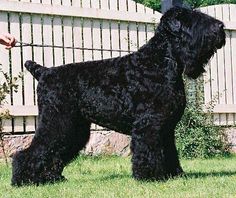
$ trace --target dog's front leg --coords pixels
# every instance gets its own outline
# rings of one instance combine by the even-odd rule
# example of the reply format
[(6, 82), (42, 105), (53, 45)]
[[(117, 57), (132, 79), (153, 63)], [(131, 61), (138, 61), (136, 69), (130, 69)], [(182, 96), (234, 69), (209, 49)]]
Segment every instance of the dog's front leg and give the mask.
[(164, 122), (159, 121), (152, 116), (145, 116), (134, 123), (134, 127), (132, 131), (132, 135), (131, 148), (133, 154), (132, 159), (132, 165), (133, 175), (135, 179), (142, 180), (162, 180), (166, 178), (167, 174), (165, 166), (165, 161), (164, 144), (162, 134), (162, 123)]
[(174, 120), (170, 123), (169, 123), (165, 126), (165, 130), (163, 133), (164, 152), (165, 158), (165, 166), (168, 176), (169, 177), (173, 177), (178, 176), (183, 174), (183, 170), (180, 164), (180, 163), (177, 150), (175, 143), (175, 128), (177, 124), (178, 123)]

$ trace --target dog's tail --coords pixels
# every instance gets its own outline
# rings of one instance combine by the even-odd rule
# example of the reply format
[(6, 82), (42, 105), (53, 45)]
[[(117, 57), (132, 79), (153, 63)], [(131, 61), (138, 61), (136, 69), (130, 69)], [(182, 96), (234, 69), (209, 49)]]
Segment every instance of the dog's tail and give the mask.
[(39, 79), (42, 74), (43, 73), (47, 70), (49, 69), (47, 68), (42, 66), (33, 61), (29, 60), (25, 62), (25, 66), (27, 70), (31, 73), (36, 80), (40, 80)]

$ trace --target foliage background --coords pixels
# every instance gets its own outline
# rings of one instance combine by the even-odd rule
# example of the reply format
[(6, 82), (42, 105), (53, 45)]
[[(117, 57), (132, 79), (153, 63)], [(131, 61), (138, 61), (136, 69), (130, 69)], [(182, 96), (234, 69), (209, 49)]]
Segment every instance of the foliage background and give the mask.
[[(202, 7), (211, 5), (224, 4), (231, 3), (236, 4), (236, 0), (183, 0), (184, 4), (193, 8)], [(157, 11), (161, 11), (161, 0), (134, 0), (137, 2), (145, 5), (146, 6), (151, 8)]]

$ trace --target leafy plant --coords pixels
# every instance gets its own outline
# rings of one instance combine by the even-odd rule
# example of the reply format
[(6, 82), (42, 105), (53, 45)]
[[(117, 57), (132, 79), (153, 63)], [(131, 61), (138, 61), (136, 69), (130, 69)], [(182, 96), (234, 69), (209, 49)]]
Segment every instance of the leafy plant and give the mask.
[(7, 73), (2, 70), (2, 64), (0, 64), (0, 73), (1, 77), (0, 86), (0, 146), (2, 149), (6, 163), (7, 163), (7, 159), (6, 154), (4, 147), (4, 141), (3, 139), (5, 134), (3, 132), (3, 123), (5, 119), (9, 119), (11, 118), (9, 110), (5, 109), (3, 109), (3, 105), (7, 103), (6, 99), (9, 94), (10, 96), (11, 92), (12, 91), (17, 92), (18, 90), (18, 86), (17, 81), (23, 77), (23, 73), (21, 73), (16, 77), (11, 78), (11, 76)]
[(227, 4), (231, 3), (235, 4), (236, 2), (236, 0), (184, 0), (185, 5), (186, 3), (190, 5), (191, 5), (191, 7), (195, 8), (207, 6), (212, 5), (223, 4)]
[[(231, 3), (236, 4), (236, 0), (184, 0), (183, 2), (184, 4), (193, 8), (203, 7), (205, 6), (221, 4), (226, 4)], [(138, 3), (140, 3), (155, 10), (160, 12), (161, 10), (161, 0), (134, 0)]]
[(186, 158), (196, 158), (194, 157), (206, 158), (220, 155), (224, 155), (229, 154), (229, 147), (226, 136), (224, 130), (221, 126), (217, 126), (213, 124), (212, 115), (212, 110), (214, 106), (214, 101), (211, 102), (209, 107), (205, 108), (209, 110), (207, 112), (203, 112), (203, 92), (202, 88), (203, 84), (203, 80), (201, 79), (196, 81), (187, 81), (185, 82), (187, 93), (187, 106), (184, 114), (176, 129), (176, 140), (177, 148), (181, 157)]
[(144, 5), (157, 11), (161, 11), (161, 0), (135, 0), (136, 2)]

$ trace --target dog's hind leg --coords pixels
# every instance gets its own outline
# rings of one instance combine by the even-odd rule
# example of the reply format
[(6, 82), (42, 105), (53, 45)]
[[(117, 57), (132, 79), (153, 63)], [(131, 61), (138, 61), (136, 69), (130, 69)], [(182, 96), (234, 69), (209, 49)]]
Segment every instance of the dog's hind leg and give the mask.
[(64, 166), (70, 162), (86, 144), (89, 139), (90, 133), (90, 122), (81, 116), (77, 107), (77, 103), (71, 100), (71, 98), (67, 96), (59, 95), (52, 90), (44, 88), (44, 90), (39, 92), (38, 97), (39, 110), (38, 127), (35, 135), (30, 146), (26, 149), (15, 154), (13, 158), (13, 172), (12, 185), (20, 185), (29, 183), (33, 183), (37, 184), (41, 183), (52, 182), (63, 179), (62, 173)]
[(38, 184), (43, 183), (53, 182), (64, 179), (62, 175), (63, 167), (76, 157), (81, 149), (83, 149), (89, 139), (90, 133), (90, 122), (84, 119), (79, 116), (68, 117), (72, 115), (69, 115), (63, 112), (59, 112), (55, 113), (55, 111), (46, 107), (43, 112), (40, 116), (39, 121), (39, 126), (34, 137), (30, 146), (25, 150), (19, 152), (14, 155), (13, 160), (13, 170), (12, 185), (20, 185), (30, 183)]

